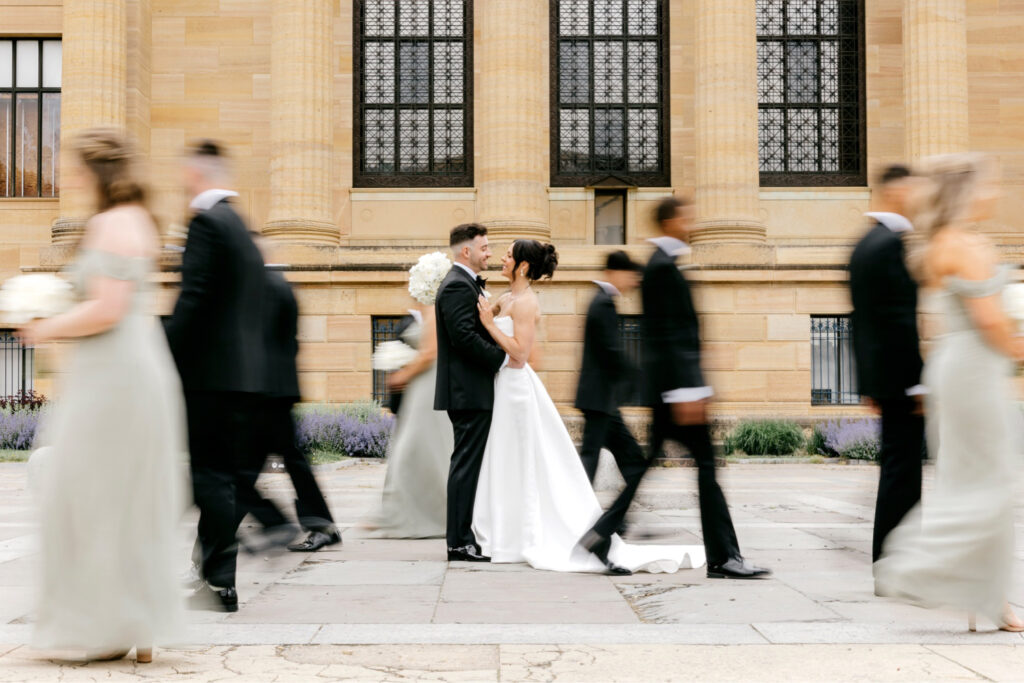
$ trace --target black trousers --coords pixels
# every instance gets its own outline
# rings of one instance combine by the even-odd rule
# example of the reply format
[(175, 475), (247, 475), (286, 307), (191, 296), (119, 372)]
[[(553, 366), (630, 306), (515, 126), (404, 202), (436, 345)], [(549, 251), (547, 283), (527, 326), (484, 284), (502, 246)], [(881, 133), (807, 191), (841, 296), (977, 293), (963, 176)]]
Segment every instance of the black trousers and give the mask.
[(649, 464), (641, 448), (626, 426), (618, 410), (612, 414), (584, 410), (585, 422), (580, 456), (589, 479), (593, 482), (598, 464), (600, 450), (605, 447), (612, 453), (625, 482), (625, 486), (613, 503), (594, 525), (593, 530), (602, 537), (609, 537), (620, 528)]
[(238, 522), (250, 513), (266, 528), (288, 523), (287, 519), (274, 502), (261, 496), (256, 488), (256, 483), (269, 454), (280, 455), (296, 493), (296, 511), (300, 524), (307, 530), (326, 531), (333, 527), (333, 519), (307, 459), (297, 448), (294, 422), (292, 412), (294, 400), (290, 398), (264, 398), (260, 402), (254, 433), (245, 463), (241, 469), (238, 487)]
[(914, 413), (918, 402), (911, 397), (891, 399), (878, 400), (881, 411), (881, 443), (879, 485), (876, 503), (872, 550), (873, 561), (878, 561), (886, 537), (921, 498), (922, 480), (922, 460), (924, 444), (924, 417)]
[(650, 447), (651, 461), (660, 456), (665, 441), (670, 439), (679, 442), (688, 449), (698, 468), (698, 489), (702, 531), (708, 566), (714, 566), (741, 555), (730, 513), (723, 493), (716, 479), (714, 454), (708, 424), (679, 426), (672, 420), (670, 404), (661, 403), (654, 408)]
[(257, 404), (254, 395), (226, 392), (185, 392), (194, 503), (199, 508), (198, 541), (201, 550), (200, 565), (201, 574), (211, 585), (222, 588), (235, 586), (237, 547), (235, 534), (237, 529), (236, 504), (237, 482), (240, 469), (246, 455), (252, 417)]
[(454, 449), (450, 466), (447, 490), (447, 544), (450, 549), (477, 543), (471, 528), (477, 485), (492, 418), (492, 411), (451, 411), (447, 412), (453, 425), (454, 437)]

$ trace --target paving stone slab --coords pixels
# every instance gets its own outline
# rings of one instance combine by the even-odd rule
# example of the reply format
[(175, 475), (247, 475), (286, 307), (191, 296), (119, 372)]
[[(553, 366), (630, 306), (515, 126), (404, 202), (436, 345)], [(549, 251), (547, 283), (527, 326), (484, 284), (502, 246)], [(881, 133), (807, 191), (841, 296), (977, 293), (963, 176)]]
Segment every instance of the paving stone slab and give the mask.
[(596, 574), (572, 574), (540, 571), (508, 572), (481, 572), (449, 569), (441, 593), (441, 602), (486, 602), (498, 600), (504, 602), (521, 600), (535, 602), (621, 602), (621, 596), (607, 576)]
[(985, 629), (984, 625), (979, 623), (980, 632), (970, 634), (966, 629), (966, 618), (937, 617), (930, 623), (913, 622), (907, 623), (855, 623), (840, 621), (816, 623), (798, 622), (753, 623), (754, 627), (770, 642), (784, 644), (878, 644), (901, 643), (932, 644), (1022, 644), (1024, 640), (1021, 635)]
[(438, 586), (314, 586), (278, 584), (267, 589), (238, 612), (227, 617), (225, 621), (233, 623), (286, 623), (309, 624), (342, 623), (430, 623), (437, 602), (439, 590)]
[(439, 624), (501, 623), (512, 624), (583, 624), (602, 623), (629, 624), (638, 622), (637, 616), (625, 601), (586, 601), (582, 602), (560, 601), (537, 602), (520, 600), (511, 602), (495, 600), (486, 602), (442, 602), (438, 604), (433, 621)]
[(280, 584), (299, 585), (345, 586), (358, 585), (441, 585), (447, 570), (447, 562), (425, 561), (372, 561), (334, 560), (327, 558), (312, 558), (280, 580)]

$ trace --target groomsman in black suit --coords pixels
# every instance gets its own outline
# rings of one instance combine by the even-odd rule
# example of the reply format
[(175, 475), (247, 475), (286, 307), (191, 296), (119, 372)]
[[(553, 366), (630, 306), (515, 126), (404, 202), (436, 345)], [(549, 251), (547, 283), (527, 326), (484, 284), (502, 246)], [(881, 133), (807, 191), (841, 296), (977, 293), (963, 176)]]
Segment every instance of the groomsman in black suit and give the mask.
[(574, 406), (584, 413), (585, 422), (580, 456), (589, 479), (593, 482), (598, 465), (600, 452), (604, 447), (611, 451), (626, 483), (622, 492), (581, 541), (581, 545), (605, 563), (609, 573), (617, 575), (629, 575), (630, 571), (611, 562), (608, 557), (611, 536), (621, 528), (626, 514), (647, 467), (647, 461), (641, 448), (623, 421), (619, 409), (623, 393), (635, 378), (636, 369), (624, 351), (615, 299), (636, 289), (640, 282), (639, 273), (641, 269), (623, 250), (608, 254), (603, 280), (594, 282), (598, 288), (588, 309), (585, 326), (582, 367)]
[[(267, 268), (266, 273), (266, 298), (264, 303), (267, 389), (260, 406), (251, 461), (243, 469), (239, 493), (239, 521), (249, 512), (263, 525), (270, 545), (285, 544), (294, 537), (296, 530), (273, 501), (262, 497), (254, 487), (269, 454), (279, 455), (296, 491), (296, 513), (300, 523), (309, 533), (304, 540), (287, 546), (290, 551), (312, 552), (333, 544), (340, 544), (342, 540), (308, 461), (297, 447), (293, 408), (300, 399), (300, 392), (296, 359), (300, 348), (297, 338), (299, 309), (292, 287), (280, 271)], [(252, 237), (266, 259), (268, 254), (265, 238), (254, 232)]]
[(650, 240), (657, 247), (644, 271), (642, 287), (643, 313), (643, 356), (650, 403), (653, 409), (650, 449), (651, 461), (660, 455), (666, 439), (676, 440), (687, 448), (697, 464), (699, 499), (703, 537), (707, 558), (707, 577), (712, 578), (752, 579), (769, 575), (770, 571), (751, 564), (742, 557), (724, 494), (716, 480), (715, 461), (708, 422), (707, 405), (713, 392), (704, 379), (702, 370), (699, 322), (688, 283), (675, 262), (678, 256), (689, 251), (686, 241), (692, 229), (692, 207), (675, 196), (661, 200), (656, 210), (656, 219), (663, 235)]
[(924, 391), (920, 383), (922, 366), (917, 325), (917, 284), (908, 272), (902, 235), (914, 230), (905, 213), (911, 173), (906, 166), (894, 165), (884, 170), (879, 179), (875, 211), (866, 215), (876, 222), (854, 249), (850, 263), (850, 285), (853, 310), (851, 321), (859, 391), (881, 414), (882, 426), (879, 485), (876, 504), (872, 550), (873, 562), (879, 559), (885, 537), (921, 498), (924, 421), (921, 398)]
[(198, 538), (201, 549), (201, 576), (204, 582), (193, 596), (192, 605), (237, 612), (235, 576), (237, 554), (236, 483), (240, 465), (251, 446), (252, 418), (266, 384), (263, 332), (264, 263), (244, 221), (230, 204), (236, 193), (227, 189), (228, 175), (227, 161), (218, 145), (206, 140), (190, 150), (185, 165), (185, 180), (193, 213), (183, 256), (180, 294), (166, 326), (167, 337), (180, 374), (185, 395), (194, 500), (199, 509)]
[(488, 244), (486, 227), (471, 223), (457, 226), (451, 232), (449, 240), (455, 264), (440, 286), (435, 303), (438, 353), (434, 410), (446, 410), (453, 424), (455, 441), (450, 468), (447, 493), (447, 543), (449, 560), (485, 562), (490, 559), (482, 554), (471, 528), (476, 490), (493, 412), (495, 375), (506, 359), (506, 354), (493, 340), (479, 320), (478, 302), (486, 283), (478, 274), (485, 269), (491, 253)]

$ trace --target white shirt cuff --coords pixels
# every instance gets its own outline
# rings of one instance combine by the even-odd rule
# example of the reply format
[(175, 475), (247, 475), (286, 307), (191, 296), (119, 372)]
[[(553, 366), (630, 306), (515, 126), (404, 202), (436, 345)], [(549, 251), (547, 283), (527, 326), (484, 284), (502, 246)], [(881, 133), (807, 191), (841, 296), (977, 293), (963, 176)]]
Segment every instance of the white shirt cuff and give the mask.
[(927, 395), (929, 393), (927, 388), (924, 384), (919, 384), (906, 389), (906, 396), (910, 397)]
[(697, 401), (711, 397), (714, 392), (710, 386), (681, 388), (661, 393), (662, 400), (666, 403), (684, 403)]

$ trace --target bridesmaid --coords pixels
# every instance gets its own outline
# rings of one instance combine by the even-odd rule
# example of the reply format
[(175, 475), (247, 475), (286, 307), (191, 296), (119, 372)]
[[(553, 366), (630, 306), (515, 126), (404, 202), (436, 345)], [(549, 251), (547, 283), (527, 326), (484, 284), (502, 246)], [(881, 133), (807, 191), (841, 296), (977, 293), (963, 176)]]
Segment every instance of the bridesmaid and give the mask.
[(1017, 442), (1020, 424), (1012, 384), (1014, 363), (1024, 360), (1024, 341), (1015, 336), (1015, 326), (1004, 311), (1000, 295), (1010, 272), (998, 264), (995, 247), (973, 226), (992, 217), (999, 194), (993, 163), (984, 156), (972, 154), (936, 157), (925, 162), (913, 217), (915, 228), (927, 237), (921, 272), (926, 285), (937, 292), (946, 333), (938, 339), (925, 365), (924, 380), (929, 392), (925, 411), (929, 446), (937, 446), (934, 491), (886, 540), (882, 556), (874, 566), (877, 593), (928, 606), (944, 605), (969, 611), (969, 630), (975, 630), (975, 612), (989, 618), (1003, 631), (1024, 632), (1024, 625), (1013, 612), (1007, 599), (1011, 588), (1014, 546), (1014, 480), (1019, 458)]
[[(415, 320), (402, 335), (403, 341), (420, 351), (414, 360), (390, 376), (389, 383), (392, 389), (404, 389), (395, 427), (387, 454), (388, 468), (379, 512), (366, 523), (369, 536), (379, 538), (439, 538), (445, 536), (446, 524), (447, 479), (454, 442), (453, 428), (446, 412), (433, 410), (437, 347), (434, 302), (441, 278), (436, 278), (424, 288), (410, 287), (417, 297), (418, 307), (410, 311)], [(414, 266), (411, 279), (417, 279), (417, 271)]]
[(40, 464), (41, 566), (33, 644), (42, 649), (85, 650), (87, 659), (106, 660), (124, 658), (134, 645), (138, 663), (151, 662), (153, 643), (176, 640), (183, 625), (183, 607), (174, 570), (177, 565), (176, 530), (181, 504), (180, 469), (186, 452), (183, 399), (180, 384), (161, 326), (151, 311), (150, 281), (160, 250), (159, 233), (146, 207), (147, 190), (138, 172), (136, 152), (125, 137), (115, 130), (98, 129), (85, 132), (73, 142), (76, 162), (64, 175), (91, 193), (99, 211), (87, 222), (77, 256), (68, 271), (78, 303), (65, 314), (28, 324), (20, 333), (27, 346), (63, 339), (74, 341), (55, 407), (39, 438), (47, 459)]

